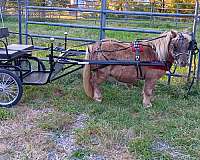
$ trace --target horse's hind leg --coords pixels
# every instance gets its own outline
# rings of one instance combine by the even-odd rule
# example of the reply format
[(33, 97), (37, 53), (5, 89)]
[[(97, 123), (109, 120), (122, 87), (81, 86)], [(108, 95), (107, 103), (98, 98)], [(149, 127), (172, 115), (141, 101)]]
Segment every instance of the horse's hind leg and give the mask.
[(144, 107), (145, 107), (147, 108), (152, 106), (151, 101), (153, 94), (153, 90), (154, 90), (157, 79), (146, 79), (145, 82), (143, 92), (143, 103)]
[(93, 74), (93, 79), (92, 77), (93, 81), (93, 85), (94, 93), (93, 99), (99, 102), (103, 101), (102, 100), (102, 96), (101, 91), (99, 85), (105, 81), (106, 81), (109, 75), (107, 72), (109, 72), (105, 69), (100, 69), (102, 70), (98, 70), (94, 73)]

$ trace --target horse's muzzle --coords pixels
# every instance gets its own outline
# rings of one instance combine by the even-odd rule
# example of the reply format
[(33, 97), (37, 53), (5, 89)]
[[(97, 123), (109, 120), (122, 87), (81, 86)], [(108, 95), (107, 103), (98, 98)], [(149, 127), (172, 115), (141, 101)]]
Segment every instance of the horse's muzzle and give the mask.
[(182, 67), (186, 67), (188, 64), (189, 63), (181, 62), (177, 64), (179, 65), (178, 66)]
[(175, 55), (175, 60), (178, 66), (182, 67), (186, 67), (188, 65), (189, 61), (189, 55), (190, 54), (186, 53), (182, 52), (184, 53), (179, 53)]

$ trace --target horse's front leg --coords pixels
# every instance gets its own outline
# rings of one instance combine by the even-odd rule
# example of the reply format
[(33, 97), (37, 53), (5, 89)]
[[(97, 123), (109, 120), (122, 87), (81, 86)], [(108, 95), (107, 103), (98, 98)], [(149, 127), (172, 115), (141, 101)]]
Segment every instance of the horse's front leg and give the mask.
[(152, 106), (151, 101), (151, 100), (153, 96), (153, 90), (154, 90), (157, 79), (146, 79), (145, 82), (143, 90), (143, 104), (145, 108), (151, 107)]
[(105, 69), (101, 70), (97, 70), (93, 75), (93, 79), (92, 77), (93, 81), (93, 85), (94, 93), (93, 99), (99, 102), (103, 101), (102, 100), (102, 97), (101, 90), (99, 86), (100, 84), (107, 80), (108, 76), (108, 75)]

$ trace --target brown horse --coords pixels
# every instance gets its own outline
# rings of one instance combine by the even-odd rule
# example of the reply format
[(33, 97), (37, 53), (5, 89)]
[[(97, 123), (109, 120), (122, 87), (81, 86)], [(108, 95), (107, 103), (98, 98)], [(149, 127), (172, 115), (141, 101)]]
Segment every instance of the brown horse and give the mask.
[[(163, 32), (158, 38), (156, 38), (151, 40), (141, 41), (139, 43), (142, 48), (140, 51), (140, 61), (148, 61), (152, 62), (155, 61), (166, 62), (166, 67), (160, 66), (145, 66), (137, 67), (133, 65), (109, 65), (105, 66), (101, 65), (85, 65), (83, 73), (83, 81), (84, 89), (87, 95), (93, 99), (100, 102), (102, 99), (101, 91), (99, 87), (100, 84), (108, 79), (109, 75), (113, 77), (117, 80), (126, 84), (130, 85), (141, 79), (145, 80), (143, 91), (143, 104), (146, 108), (152, 106), (151, 102), (152, 98), (153, 90), (158, 79), (162, 77), (174, 62), (178, 64), (183, 67), (187, 65), (189, 57), (188, 50), (189, 45), (191, 41), (191, 36), (188, 34), (175, 31)], [(135, 60), (136, 56), (136, 52), (134, 47), (129, 43), (125, 43), (113, 40), (103, 40), (92, 45), (88, 46), (87, 50), (86, 59), (93, 60)]]

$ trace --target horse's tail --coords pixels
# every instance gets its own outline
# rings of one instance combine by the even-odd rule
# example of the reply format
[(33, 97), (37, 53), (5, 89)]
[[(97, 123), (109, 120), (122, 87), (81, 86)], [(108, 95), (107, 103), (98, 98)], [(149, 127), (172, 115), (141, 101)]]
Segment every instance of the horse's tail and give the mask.
[[(93, 98), (93, 89), (90, 79), (91, 81), (91, 68), (90, 64), (86, 64), (84, 67), (83, 72), (83, 85), (86, 95), (90, 97), (91, 98)], [(86, 51), (86, 54), (85, 59), (88, 59), (89, 61), (89, 46)]]

